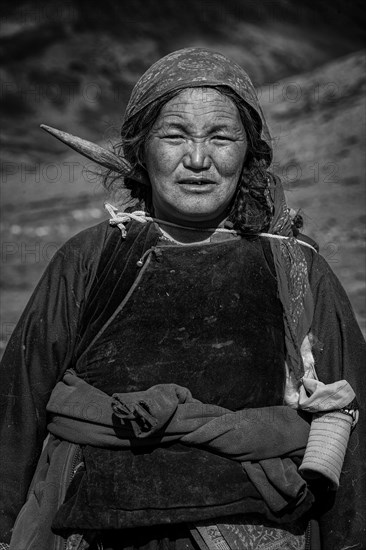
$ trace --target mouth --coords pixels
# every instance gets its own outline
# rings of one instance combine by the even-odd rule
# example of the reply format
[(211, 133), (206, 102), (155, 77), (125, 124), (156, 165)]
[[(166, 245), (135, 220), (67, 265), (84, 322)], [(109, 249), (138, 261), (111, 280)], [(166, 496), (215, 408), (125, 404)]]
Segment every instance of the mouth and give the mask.
[(202, 186), (211, 185), (215, 185), (216, 183), (215, 181), (205, 178), (184, 178), (186, 179), (182, 179), (177, 182), (181, 185)]

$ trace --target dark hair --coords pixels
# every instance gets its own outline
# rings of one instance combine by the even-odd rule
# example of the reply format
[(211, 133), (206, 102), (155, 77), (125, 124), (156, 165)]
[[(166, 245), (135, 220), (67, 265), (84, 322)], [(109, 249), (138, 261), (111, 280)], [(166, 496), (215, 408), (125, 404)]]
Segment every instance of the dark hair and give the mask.
[[(226, 86), (215, 86), (216, 90), (230, 98), (239, 110), (240, 116), (247, 135), (248, 147), (240, 180), (231, 208), (228, 214), (228, 220), (234, 229), (244, 233), (254, 235), (267, 230), (271, 221), (272, 213), (268, 187), (272, 176), (267, 170), (271, 160), (271, 148), (261, 137), (261, 119), (255, 110), (246, 103), (230, 88)], [(110, 171), (104, 176), (103, 184), (118, 200), (118, 195), (125, 189), (130, 190), (130, 197), (138, 201), (139, 208), (143, 203), (148, 211), (152, 213), (152, 193), (151, 186), (138, 182), (138, 175), (147, 175), (143, 162), (144, 148), (151, 130), (163, 106), (183, 90), (175, 90), (165, 94), (159, 99), (147, 106), (128, 121), (122, 125), (121, 142), (114, 147), (114, 152), (125, 157), (130, 163), (133, 169), (130, 177), (125, 177), (122, 186), (120, 180), (120, 176), (112, 176)]]

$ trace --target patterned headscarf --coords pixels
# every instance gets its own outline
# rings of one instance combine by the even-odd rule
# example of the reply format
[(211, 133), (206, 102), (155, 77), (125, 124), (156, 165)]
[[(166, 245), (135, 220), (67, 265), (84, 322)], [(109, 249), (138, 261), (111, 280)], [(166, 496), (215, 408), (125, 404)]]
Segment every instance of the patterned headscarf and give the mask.
[[(159, 60), (148, 69), (136, 83), (127, 106), (122, 127), (143, 109), (169, 92), (194, 87), (206, 87), (227, 86), (241, 98), (250, 112), (261, 138), (267, 144), (268, 154), (266, 159), (268, 166), (272, 160), (271, 137), (254, 87), (248, 75), (243, 68), (220, 53), (204, 48), (185, 48), (169, 54)], [(304, 371), (300, 351), (301, 344), (310, 327), (313, 310), (313, 304), (308, 279), (306, 261), (300, 246), (292, 235), (291, 220), (282, 185), (278, 177), (271, 176), (268, 180), (268, 199), (271, 203), (273, 213), (269, 234), (287, 238), (283, 239), (270, 238), (277, 275), (279, 294), (283, 306), (287, 356), (287, 360), (296, 378), (300, 379)]]
[(268, 164), (270, 164), (272, 157), (271, 137), (254, 87), (246, 71), (236, 63), (220, 53), (204, 48), (185, 48), (169, 54), (159, 60), (148, 69), (137, 82), (132, 92), (126, 109), (122, 127), (135, 115), (143, 109), (167, 93), (187, 88), (208, 86), (206, 87), (225, 86), (230, 88), (244, 101), (254, 120), (261, 138), (268, 145)]

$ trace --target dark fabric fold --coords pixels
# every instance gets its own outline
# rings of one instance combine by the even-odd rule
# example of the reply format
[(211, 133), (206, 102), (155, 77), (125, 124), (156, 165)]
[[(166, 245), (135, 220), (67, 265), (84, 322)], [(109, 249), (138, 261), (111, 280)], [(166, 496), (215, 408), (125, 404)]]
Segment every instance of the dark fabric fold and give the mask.
[(153, 447), (157, 445), (177, 441), (187, 445), (201, 447), (240, 462), (246, 460), (257, 460), (285, 455), (302, 456), (307, 442), (309, 431), (309, 423), (301, 413), (285, 406), (276, 406), (242, 410), (234, 412), (216, 405), (205, 404), (194, 398), (186, 388), (173, 384), (163, 384), (155, 386), (145, 391), (123, 394), (124, 399), (128, 398), (129, 402), (137, 402), (142, 399), (149, 404), (151, 413), (157, 421), (156, 425), (142, 437), (137, 437), (131, 425), (134, 421), (119, 419), (112, 410), (113, 398), (82, 380), (71, 371), (67, 371), (63, 379), (56, 386), (47, 405), (47, 411), (51, 414), (47, 429), (55, 436), (76, 443), (108, 448), (123, 449), (134, 447)]
[(107, 235), (105, 245), (99, 262), (91, 292), (82, 317), (79, 330), (80, 336), (79, 342), (75, 352), (74, 361), (78, 360), (86, 350), (103, 326), (110, 321), (117, 307), (123, 300), (136, 278), (141, 268), (136, 264), (146, 251), (153, 247), (157, 242), (160, 234), (154, 223), (142, 224), (132, 221), (129, 225), (126, 239), (122, 239), (118, 228), (110, 229)]
[(296, 463), (290, 458), (286, 457), (281, 459), (277, 458), (262, 460), (255, 462), (243, 462), (242, 465), (249, 478), (260, 493), (271, 510), (276, 513), (280, 513), (284, 508), (289, 507), (297, 506), (306, 498), (307, 488), (305, 480), (298, 474)]
[[(73, 481), (65, 503), (57, 514), (54, 525), (59, 528), (91, 528), (90, 518), (98, 528), (118, 528), (124, 526), (149, 525), (145, 521), (161, 523), (173, 518), (177, 521), (192, 521), (198, 511), (206, 518), (214, 517), (218, 513), (227, 514), (241, 511), (262, 513), (268, 517), (277, 516), (281, 522), (284, 514), (290, 513), (297, 517), (299, 504), (303, 513), (311, 505), (312, 499), (291, 458), (271, 458), (256, 465), (249, 463), (244, 469), (248, 476), (244, 475), (239, 466), (226, 458), (240, 462), (247, 459), (256, 460), (268, 456), (282, 457), (286, 454), (302, 456), (308, 438), (309, 426), (295, 411), (286, 407), (269, 407), (261, 409), (247, 409), (235, 412), (213, 405), (206, 405), (193, 398), (188, 389), (172, 384), (158, 385), (145, 391), (119, 395), (118, 402), (128, 403), (133, 406), (142, 402), (148, 405), (151, 418), (155, 420), (149, 432), (142, 435), (131, 428), (136, 418), (116, 417), (112, 406), (115, 400), (81, 380), (71, 372), (67, 372), (52, 394), (47, 408), (53, 415), (48, 428), (53, 435), (79, 443), (88, 442), (101, 447), (113, 447), (114, 451), (104, 452), (104, 469), (97, 464), (101, 458), (88, 447), (84, 450), (85, 468)], [(177, 492), (175, 486), (167, 487), (159, 477), (151, 478), (149, 471), (154, 470), (157, 460), (166, 478), (175, 479), (176, 464), (180, 466), (179, 478), (189, 480), (189, 470), (203, 460), (206, 464), (206, 482)], [(176, 441), (202, 449), (195, 451), (182, 448), (178, 453), (188, 453), (189, 459), (186, 463), (187, 473), (182, 470), (184, 462), (175, 460), (177, 448), (163, 453), (161, 447), (168, 441)], [(132, 461), (124, 461), (122, 471), (117, 449), (137, 449), (136, 442), (141, 446)], [(94, 420), (86, 418), (85, 405), (98, 412)], [(139, 491), (140, 482), (154, 485)], [(208, 456), (203, 448), (222, 456)], [(265, 475), (259, 476), (258, 467)], [(78, 407), (72, 407), (72, 403), (78, 403)], [(144, 517), (143, 511), (150, 510)]]

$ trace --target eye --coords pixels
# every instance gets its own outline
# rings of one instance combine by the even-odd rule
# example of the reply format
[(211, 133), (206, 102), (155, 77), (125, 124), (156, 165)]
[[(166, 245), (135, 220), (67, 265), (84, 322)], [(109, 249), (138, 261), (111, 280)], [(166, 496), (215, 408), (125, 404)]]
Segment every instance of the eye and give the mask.
[(184, 139), (184, 136), (180, 134), (167, 134), (163, 137), (170, 139), (176, 140), (180, 139)]
[(217, 134), (212, 137), (212, 139), (223, 142), (228, 141), (232, 141), (232, 140), (229, 136)]

